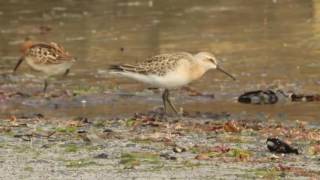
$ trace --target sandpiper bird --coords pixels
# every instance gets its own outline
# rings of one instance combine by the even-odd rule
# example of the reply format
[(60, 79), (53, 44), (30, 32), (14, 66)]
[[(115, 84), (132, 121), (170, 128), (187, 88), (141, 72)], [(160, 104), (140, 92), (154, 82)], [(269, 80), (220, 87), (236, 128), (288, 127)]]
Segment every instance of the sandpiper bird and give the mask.
[(143, 82), (151, 85), (155, 87), (163, 88), (165, 89), (162, 95), (162, 97), (164, 108), (164, 112), (167, 112), (167, 103), (176, 114), (179, 112), (171, 102), (169, 98), (169, 90), (183, 86), (193, 81), (198, 79), (204, 75), (204, 73), (211, 69), (216, 69), (224, 73), (230, 77), (235, 80), (233, 76), (222, 69), (218, 64), (218, 62), (213, 54), (206, 52), (201, 52), (197, 54), (193, 55), (189, 53), (183, 52), (177, 52), (179, 53), (163, 54), (157, 55), (153, 57), (147, 59), (143, 62), (135, 65), (126, 64), (120, 65), (111, 65), (110, 69), (112, 74), (117, 74)]
[(48, 82), (47, 78), (51, 76), (58, 75), (62, 74), (67, 75), (71, 67), (75, 61), (75, 58), (70, 55), (64, 49), (64, 48), (53, 42), (49, 43), (37, 43), (33, 44), (28, 42), (27, 47), (24, 47), (24, 51), (22, 56), (17, 63), (14, 69), (14, 73), (18, 69), (19, 65), (26, 59), (28, 65), (34, 70), (42, 72), (45, 74), (44, 88), (43, 91), (46, 92), (48, 86)]

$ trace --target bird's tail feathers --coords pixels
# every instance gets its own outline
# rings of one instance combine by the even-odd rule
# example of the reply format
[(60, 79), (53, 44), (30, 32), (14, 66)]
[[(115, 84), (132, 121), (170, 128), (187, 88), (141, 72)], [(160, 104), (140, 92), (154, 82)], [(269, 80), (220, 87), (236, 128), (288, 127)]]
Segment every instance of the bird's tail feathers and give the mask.
[(110, 71), (115, 72), (122, 72), (125, 70), (120, 66), (122, 65), (110, 65), (109, 68)]

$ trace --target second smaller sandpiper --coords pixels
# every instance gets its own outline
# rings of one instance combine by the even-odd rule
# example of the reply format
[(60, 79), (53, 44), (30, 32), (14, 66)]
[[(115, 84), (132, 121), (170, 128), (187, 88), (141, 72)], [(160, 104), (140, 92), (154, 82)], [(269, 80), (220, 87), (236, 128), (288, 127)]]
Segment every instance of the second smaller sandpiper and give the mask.
[(43, 91), (46, 92), (48, 85), (48, 81), (47, 79), (49, 76), (60, 75), (62, 74), (67, 75), (71, 67), (75, 63), (75, 58), (72, 56), (60, 46), (56, 43), (50, 42), (52, 43), (31, 43), (27, 42), (27, 47), (24, 47), (22, 56), (17, 63), (14, 69), (14, 73), (25, 59), (28, 65), (35, 71), (39, 71), (44, 73), (44, 86)]

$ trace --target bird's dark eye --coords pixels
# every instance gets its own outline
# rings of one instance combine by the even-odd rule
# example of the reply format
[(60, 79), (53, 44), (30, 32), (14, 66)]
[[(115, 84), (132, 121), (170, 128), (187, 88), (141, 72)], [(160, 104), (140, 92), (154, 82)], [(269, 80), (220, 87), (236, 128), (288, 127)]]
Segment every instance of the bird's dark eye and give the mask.
[(211, 58), (209, 58), (209, 62), (210, 61), (214, 64), (216, 64), (215, 60)]

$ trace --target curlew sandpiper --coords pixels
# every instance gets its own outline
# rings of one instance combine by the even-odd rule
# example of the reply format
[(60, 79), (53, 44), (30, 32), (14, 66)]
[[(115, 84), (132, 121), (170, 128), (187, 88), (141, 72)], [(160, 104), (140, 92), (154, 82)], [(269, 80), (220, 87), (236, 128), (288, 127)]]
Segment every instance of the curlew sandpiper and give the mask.
[(194, 55), (184, 52), (180, 52), (178, 53), (162, 54), (146, 59), (146, 61), (139, 63), (135, 65), (126, 64), (118, 65), (111, 65), (110, 69), (110, 73), (114, 74), (118, 74), (153, 86), (165, 89), (162, 95), (162, 98), (164, 107), (164, 111), (167, 112), (167, 105), (169, 105), (174, 112), (179, 113), (175, 107), (170, 100), (169, 95), (169, 90), (177, 88), (185, 85), (189, 83), (202, 77), (208, 70), (213, 69), (219, 70), (230, 77), (235, 80), (233, 76), (222, 69), (218, 64), (218, 62), (213, 54), (206, 52), (201, 52)]

